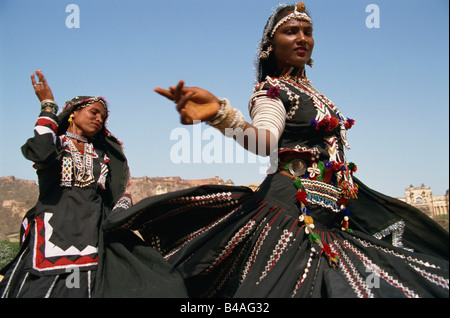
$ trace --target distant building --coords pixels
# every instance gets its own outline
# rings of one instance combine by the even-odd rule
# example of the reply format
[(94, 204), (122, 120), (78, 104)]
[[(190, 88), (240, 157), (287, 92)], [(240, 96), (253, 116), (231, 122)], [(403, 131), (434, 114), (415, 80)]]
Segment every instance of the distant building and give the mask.
[(417, 208), (429, 216), (429, 217), (434, 218), (445, 215), (449, 215), (449, 193), (448, 189), (445, 195), (433, 195), (431, 188), (426, 188), (423, 184), (419, 187), (415, 187), (412, 185), (408, 188), (405, 189), (405, 198), (397, 198)]

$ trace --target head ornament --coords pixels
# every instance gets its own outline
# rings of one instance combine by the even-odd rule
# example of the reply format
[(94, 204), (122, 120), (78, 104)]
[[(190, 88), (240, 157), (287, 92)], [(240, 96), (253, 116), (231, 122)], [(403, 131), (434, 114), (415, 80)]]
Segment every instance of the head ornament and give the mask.
[(305, 13), (306, 8), (305, 4), (302, 2), (298, 2), (295, 7), (294, 12), (293, 12), (282, 19), (275, 25), (271, 31), (270, 36), (271, 38), (275, 34), (276, 30), (283, 24), (289, 20), (294, 19), (307, 22), (312, 23), (311, 19), (306, 12)]

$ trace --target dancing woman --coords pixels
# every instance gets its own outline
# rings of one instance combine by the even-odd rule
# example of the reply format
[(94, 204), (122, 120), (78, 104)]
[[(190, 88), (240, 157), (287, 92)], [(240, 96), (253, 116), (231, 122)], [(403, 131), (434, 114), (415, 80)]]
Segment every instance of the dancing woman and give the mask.
[[(34, 137), (29, 139), (22, 148), (23, 155), (33, 162), (38, 176), (39, 192), (38, 202), (24, 217), (21, 229), (21, 248), (15, 259), (2, 270), (3, 279), (0, 284), (0, 297), (68, 297), (73, 298), (114, 296), (126, 289), (128, 293), (122, 295), (129, 297), (176, 297), (185, 295), (181, 279), (158, 253), (148, 250), (137, 257), (140, 241), (131, 231), (118, 231), (110, 235), (105, 235), (100, 227), (103, 220), (113, 209), (123, 209), (132, 206), (131, 196), (127, 191), (129, 171), (121, 143), (106, 128), (109, 106), (102, 96), (78, 96), (67, 102), (63, 111), (57, 116), (58, 107), (54, 100), (52, 92), (42, 72), (37, 70), (38, 83), (32, 73), (31, 78), (35, 92), (41, 103), (41, 111), (34, 129)], [(128, 271), (132, 263), (134, 271)]]
[(183, 276), (190, 296), (197, 297), (448, 297), (448, 233), (417, 210), (401, 202), (371, 190), (353, 176), (357, 169), (355, 164), (348, 161), (344, 152), (349, 146), (346, 135), (355, 121), (344, 116), (336, 105), (314, 88), (305, 73), (305, 65), (311, 65), (314, 42), (312, 21), (302, 2), (294, 6), (280, 6), (269, 19), (264, 30), (257, 65), (257, 84), (249, 103), (251, 123), (225, 99), (220, 99), (204, 89), (185, 86), (183, 80), (168, 89), (157, 88), (156, 92), (175, 102), (183, 124), (192, 124), (198, 121), (206, 122), (228, 136), (238, 136), (245, 133), (246, 138), (236, 138), (244, 147), (261, 155), (269, 155), (276, 149), (278, 162), (255, 193), (245, 187), (203, 186), (145, 199), (122, 213), (112, 213), (104, 223), (104, 229), (112, 232), (122, 229), (138, 230), (147, 243), (159, 251)]

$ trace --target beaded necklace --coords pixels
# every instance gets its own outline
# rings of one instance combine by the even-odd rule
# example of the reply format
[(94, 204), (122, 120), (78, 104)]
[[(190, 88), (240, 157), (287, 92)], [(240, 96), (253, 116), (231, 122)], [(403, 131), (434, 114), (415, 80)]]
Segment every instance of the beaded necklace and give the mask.
[(84, 154), (81, 154), (79, 150), (75, 146), (69, 138), (68, 142), (69, 150), (70, 148), (71, 158), (74, 166), (75, 182), (75, 186), (81, 187), (85, 187), (94, 182), (93, 159), (98, 157), (91, 143), (85, 143), (84, 148)]

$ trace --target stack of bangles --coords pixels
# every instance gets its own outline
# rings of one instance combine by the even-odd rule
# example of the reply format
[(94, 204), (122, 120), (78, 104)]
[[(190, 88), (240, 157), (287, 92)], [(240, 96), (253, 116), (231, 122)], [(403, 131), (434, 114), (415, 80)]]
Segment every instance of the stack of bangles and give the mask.
[[(55, 102), (55, 101), (48, 99), (41, 101), (41, 111), (45, 111), (50, 112), (56, 115), (58, 111), (58, 106)], [(47, 109), (49, 108), (53, 109), (50, 111)]]
[(245, 127), (245, 119), (240, 110), (233, 108), (230, 104), (228, 99), (224, 98), (219, 99), (221, 105), (221, 109), (217, 113), (210, 121), (207, 121), (207, 124), (217, 129), (226, 136), (231, 136), (234, 130), (240, 128), (242, 132)]

